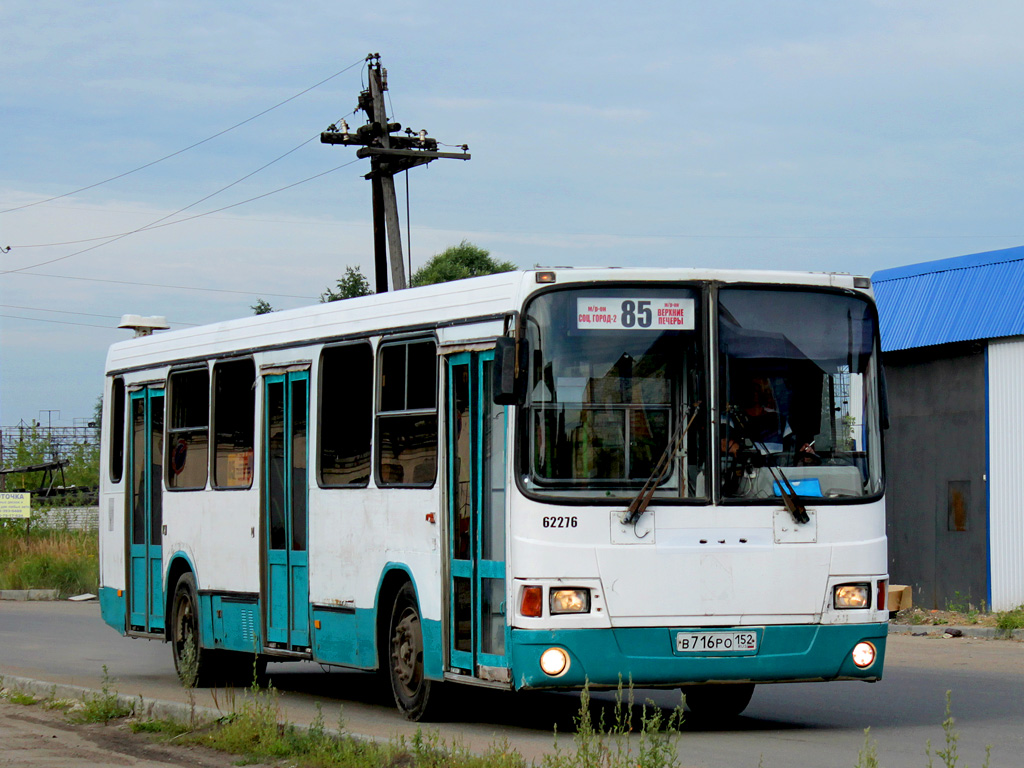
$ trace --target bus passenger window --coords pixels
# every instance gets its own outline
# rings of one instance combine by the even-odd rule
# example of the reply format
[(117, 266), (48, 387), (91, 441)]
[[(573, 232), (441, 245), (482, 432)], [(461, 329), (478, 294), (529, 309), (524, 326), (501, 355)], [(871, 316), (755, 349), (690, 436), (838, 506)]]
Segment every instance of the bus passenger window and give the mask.
[(214, 368), (213, 432), (215, 441), (213, 471), (213, 486), (218, 489), (247, 488), (251, 486), (253, 477), (255, 408), (255, 386), (256, 374), (254, 362), (249, 359), (217, 363)]
[(428, 487), (433, 485), (436, 477), (438, 428), (437, 405), (437, 362), (436, 345), (433, 340), (414, 340), (385, 344), (380, 349), (380, 375), (377, 422), (377, 469), (379, 485), (417, 486)]
[(368, 342), (344, 346), (325, 348), (321, 356), (319, 393), (320, 411), (319, 444), (319, 481), (323, 487), (364, 487), (369, 484), (371, 455), (373, 372), (372, 350)]
[(206, 368), (172, 373), (170, 377), (170, 402), (166, 459), (166, 480), (168, 488), (177, 490), (202, 489), (206, 486), (209, 449), (208, 425), (209, 419), (209, 372)]
[(111, 422), (110, 461), (110, 479), (112, 483), (120, 483), (123, 475), (125, 440), (125, 386), (122, 378), (115, 378), (112, 383), (110, 405)]

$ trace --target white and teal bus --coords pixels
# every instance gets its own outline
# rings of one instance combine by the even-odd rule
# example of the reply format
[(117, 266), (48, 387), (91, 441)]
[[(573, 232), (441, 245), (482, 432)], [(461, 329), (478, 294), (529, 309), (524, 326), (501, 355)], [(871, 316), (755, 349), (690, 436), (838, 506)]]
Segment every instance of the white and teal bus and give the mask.
[(887, 629), (887, 573), (878, 328), (869, 279), (842, 274), (680, 269), (558, 269), (508, 273), (359, 298), (128, 340), (111, 346), (106, 365), (102, 456), (100, 598), (104, 620), (124, 635), (169, 641), (180, 673), (187, 645), (194, 644), (200, 684), (251, 679), (254, 662), (300, 660), (385, 673), (399, 708), (413, 720), (427, 715), (441, 688), (463, 683), (511, 690), (615, 687), (621, 678), (638, 687), (683, 687), (693, 711), (740, 712), (758, 683), (881, 679)]

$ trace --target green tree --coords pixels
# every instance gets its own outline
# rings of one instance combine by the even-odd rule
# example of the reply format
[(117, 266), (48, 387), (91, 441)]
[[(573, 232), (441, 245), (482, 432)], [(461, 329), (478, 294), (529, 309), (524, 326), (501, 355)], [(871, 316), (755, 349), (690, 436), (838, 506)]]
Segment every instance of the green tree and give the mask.
[(336, 281), (337, 291), (333, 290), (329, 287), (319, 296), (320, 304), (362, 296), (370, 295), (374, 293), (367, 279), (362, 273), (359, 267), (346, 266), (344, 276)]
[(253, 311), (254, 315), (260, 315), (270, 313), (275, 311), (273, 307), (263, 298), (259, 298), (256, 304), (249, 306)]
[(510, 271), (517, 269), (517, 265), (509, 261), (498, 261), (492, 258), (490, 252), (464, 240), (459, 245), (450, 247), (441, 253), (434, 256), (428, 263), (413, 274), (411, 281), (411, 286), (422, 286), (473, 277)]

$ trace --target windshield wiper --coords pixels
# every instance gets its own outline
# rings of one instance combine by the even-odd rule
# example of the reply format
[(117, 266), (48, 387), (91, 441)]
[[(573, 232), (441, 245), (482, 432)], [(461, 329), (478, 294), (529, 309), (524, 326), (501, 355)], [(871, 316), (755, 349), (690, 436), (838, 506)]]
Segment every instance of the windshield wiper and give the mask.
[(779, 489), (785, 506), (797, 524), (806, 524), (810, 519), (805, 507), (795, 489), (782, 469), (777, 463), (774, 455), (768, 449), (764, 442), (753, 437), (749, 428), (749, 423), (745, 415), (734, 406), (729, 406), (727, 411), (739, 427), (740, 433), (754, 445), (765, 459), (765, 465)]
[(625, 511), (621, 519), (622, 525), (635, 525), (646, 510), (656, 489), (663, 479), (671, 464), (673, 458), (680, 448), (685, 437), (696, 417), (701, 407), (701, 401), (697, 401), (687, 410), (690, 414), (689, 420), (685, 422), (681, 419), (669, 440), (664, 451), (644, 485)]

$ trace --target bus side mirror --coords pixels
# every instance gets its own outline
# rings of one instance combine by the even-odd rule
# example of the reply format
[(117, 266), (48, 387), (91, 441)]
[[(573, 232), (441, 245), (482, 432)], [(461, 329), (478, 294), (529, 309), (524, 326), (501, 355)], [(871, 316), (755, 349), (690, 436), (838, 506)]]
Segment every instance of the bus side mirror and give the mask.
[(496, 341), (492, 388), (494, 403), (500, 405), (522, 405), (525, 401), (528, 342), (524, 339), (520, 340), (518, 346), (519, 362), (516, 366), (517, 343), (515, 339), (508, 337), (499, 337)]

